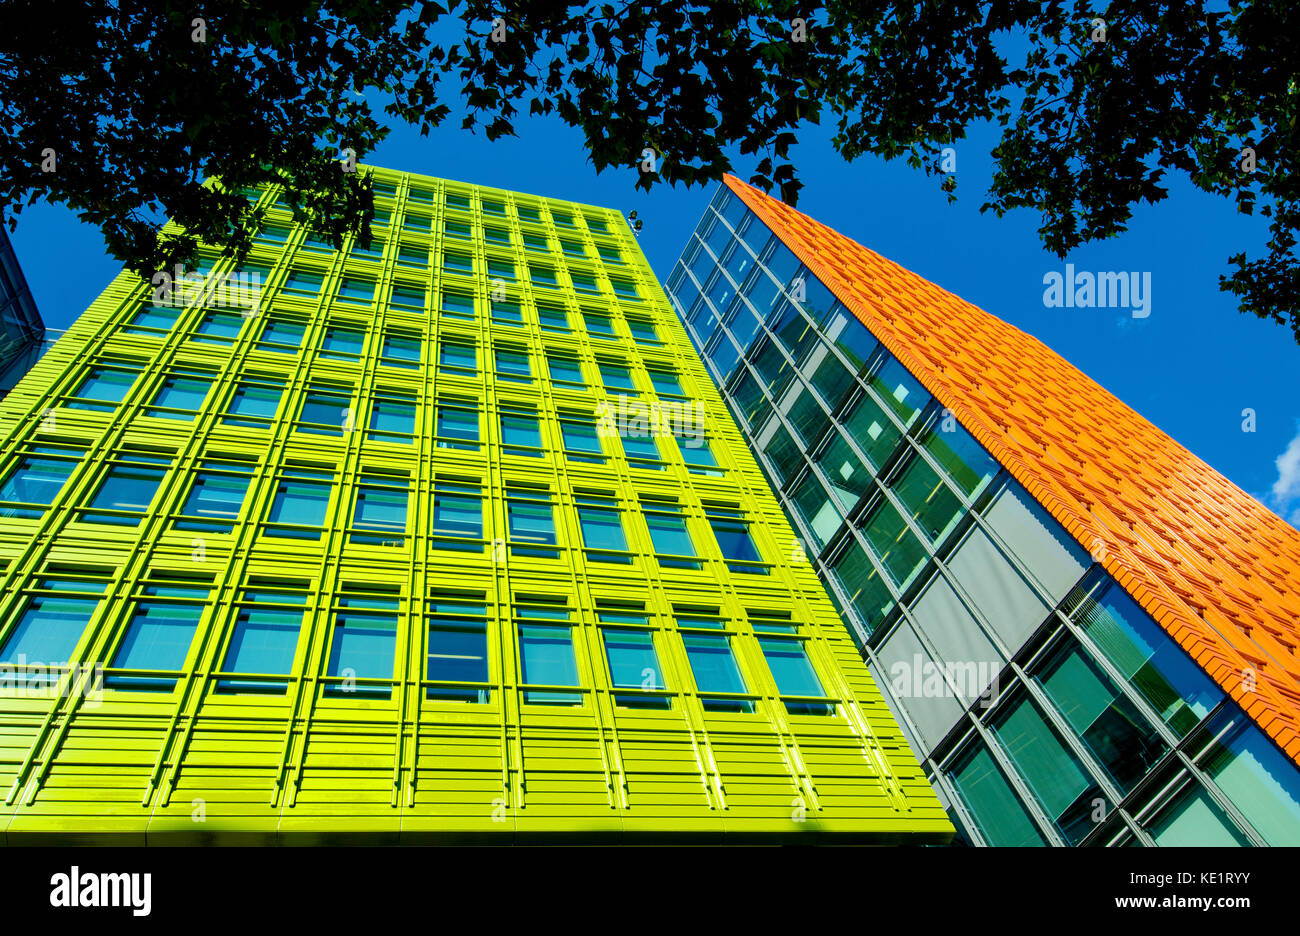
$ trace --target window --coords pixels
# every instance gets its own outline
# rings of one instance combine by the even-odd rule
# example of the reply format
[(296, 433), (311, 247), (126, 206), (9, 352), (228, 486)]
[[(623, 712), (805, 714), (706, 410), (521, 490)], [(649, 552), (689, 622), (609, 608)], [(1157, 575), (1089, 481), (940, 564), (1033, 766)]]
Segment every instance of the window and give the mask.
[(306, 328), (304, 323), (277, 317), (268, 317), (266, 325), (263, 327), (258, 345), (259, 349), (281, 353), (295, 353), (302, 341)]
[(631, 370), (628, 366), (605, 361), (598, 361), (598, 367), (601, 375), (604, 388), (607, 393), (615, 394), (620, 391), (627, 391), (636, 392), (636, 387), (632, 377)]
[(411, 213), (404, 216), (402, 227), (403, 231), (412, 233), (423, 234), (428, 234), (432, 228), (432, 220), (431, 216), (417, 213)]
[(507, 516), (510, 547), (513, 555), (553, 558), (558, 557), (558, 550), (551, 548), (557, 544), (551, 500), (548, 492), (532, 489), (507, 489)]
[(71, 451), (41, 446), (20, 459), (8, 473), (0, 487), (0, 517), (34, 519), (41, 517), (44, 511), (28, 509), (12, 505), (29, 505), (45, 507), (50, 506), (78, 464), (75, 458), (49, 457), (53, 455), (74, 455)]
[[(671, 696), (649, 694), (665, 689), (663, 672), (657, 656), (652, 631), (636, 629), (603, 627), (601, 631), (612, 685), (617, 689), (645, 690), (644, 694), (614, 693), (615, 704), (628, 707), (668, 708), (671, 704)], [(602, 623), (607, 615), (601, 614)]]
[(388, 393), (373, 399), (371, 418), (367, 438), (371, 440), (403, 444), (412, 443), (415, 431), (416, 401), (414, 396)]
[(626, 299), (639, 299), (640, 295), (635, 285), (632, 281), (610, 276), (610, 282), (614, 292), (618, 297)]
[(748, 523), (743, 520), (739, 511), (712, 507), (708, 507), (706, 511), (707, 518), (711, 526), (720, 549), (730, 571), (744, 573), (767, 574), (768, 570), (762, 563), (762, 559), (750, 536)]
[(486, 703), (490, 700), (490, 689), (485, 686), (469, 687), (465, 683), (486, 683), (489, 678), (487, 655), (487, 609), (480, 595), (469, 601), (437, 595), (427, 603), (428, 641), (426, 679), (439, 685), (429, 686), (425, 693), (428, 698), (443, 701)]
[[(139, 601), (123, 637), (107, 669), (104, 683), (107, 688), (136, 691), (173, 692), (186, 660), (205, 606), (201, 602)], [(205, 599), (208, 595), (208, 588), (148, 585), (144, 592), (151, 597)]]
[(516, 203), (516, 211), (520, 218), (526, 220), (534, 222), (541, 222), (541, 217), (540, 211), (535, 207), (522, 205)]
[(341, 436), (352, 428), (353, 416), (350, 397), (322, 390), (309, 390), (304, 396), (299, 416), (297, 431), (302, 433)]
[(442, 314), (451, 318), (468, 320), (475, 317), (474, 302), (471, 296), (450, 292), (443, 292), (440, 310)]
[(369, 280), (347, 277), (341, 280), (337, 295), (339, 301), (357, 304), (369, 304), (374, 301), (375, 291), (375, 283)]
[(570, 332), (567, 315), (563, 309), (558, 307), (539, 302), (537, 307), (539, 322), (543, 330), (559, 332)]
[(492, 226), (486, 226), (484, 230), (484, 238), (487, 243), (502, 245), (510, 245), (510, 235), (508, 230), (503, 229)]
[(648, 501), (643, 503), (647, 525), (659, 565), (670, 567), (697, 569), (701, 568), (695, 549), (679, 505)]
[(932, 544), (939, 544), (964, 512), (964, 508), (960, 501), (924, 458), (918, 455), (913, 457), (893, 486), (900, 499), (918, 526), (929, 538)]
[(631, 467), (652, 470), (664, 470), (662, 456), (655, 438), (648, 435), (633, 435), (624, 433), (620, 436), (623, 448)]
[(613, 338), (617, 337), (613, 327), (611, 318), (607, 315), (590, 312), (583, 312), (582, 317), (588, 335), (604, 338)]
[(330, 696), (345, 696), (386, 700), (391, 698), (396, 644), (398, 600), (389, 598), (357, 597), (344, 597), (338, 600), (342, 608), (337, 613), (331, 641), (330, 660), (326, 674), (335, 681), (325, 684), (324, 693)]
[(242, 462), (204, 461), (195, 478), (175, 524), (176, 529), (224, 533), (231, 533), (234, 528), (234, 522), (238, 517), (253, 476), (254, 465)]
[(497, 378), (501, 380), (520, 382), (531, 382), (532, 376), (528, 354), (526, 350), (507, 347), (498, 347), (495, 352)]
[(656, 329), (653, 323), (629, 315), (626, 319), (630, 331), (634, 339), (640, 344), (657, 344), (661, 343)]
[(447, 191), (444, 196), (445, 203), (448, 207), (469, 210), (471, 203), (467, 195)]
[(72, 395), (73, 399), (66, 403), (67, 408), (109, 412), (124, 399), (138, 376), (140, 371), (102, 367), (96, 367), (91, 369), (76, 391)]
[(515, 266), (511, 261), (502, 259), (492, 258), (488, 258), (487, 263), (488, 274), (490, 279), (509, 279), (513, 280), (515, 277)]
[(832, 563), (831, 570), (854, 609), (859, 615), (868, 634), (874, 633), (885, 620), (894, 606), (894, 600), (888, 586), (865, 552), (855, 542)]
[(683, 390), (676, 374), (668, 371), (649, 369), (648, 373), (656, 392), (661, 395), (684, 396)]
[(403, 242), (399, 246), (397, 258), (399, 263), (420, 266), (426, 265), (428, 261), (429, 251), (426, 246), (412, 243)]
[(561, 428), (564, 445), (569, 460), (603, 464), (606, 460), (599, 433), (595, 420), (589, 416), (575, 414), (561, 416)]
[(715, 458), (707, 441), (702, 438), (687, 437), (678, 439), (678, 448), (683, 460), (692, 474), (720, 477), (725, 473), (719, 469)]
[(864, 535), (889, 574), (900, 588), (907, 584), (926, 561), (927, 555), (919, 540), (910, 532), (901, 516), (891, 503), (881, 500), (877, 504), (863, 526)]
[(942, 428), (945, 423), (941, 422), (938, 430), (934, 429), (927, 430), (920, 443), (944, 469), (951, 480), (968, 497), (974, 497), (998, 471), (998, 465), (970, 434), (957, 424), (946, 431)]
[(245, 317), (237, 314), (222, 312), (209, 312), (196, 328), (191, 340), (198, 343), (219, 344), (231, 344), (242, 329)]
[(595, 276), (588, 274), (570, 270), (570, 278), (573, 284), (574, 289), (581, 292), (592, 293), (597, 293), (599, 289)]
[(572, 384), (586, 388), (580, 362), (577, 358), (556, 354), (547, 356), (548, 367), (551, 380), (556, 383)]
[(364, 343), (365, 331), (341, 326), (333, 326), (325, 329), (320, 346), (320, 357), (324, 359), (340, 360), (354, 362), (359, 360)]
[(877, 471), (882, 467), (895, 449), (901, 433), (893, 422), (871, 396), (861, 395), (854, 401), (843, 416), (848, 437), (854, 440), (863, 451)]
[(319, 540), (325, 519), (330, 496), (332, 475), (326, 473), (297, 470), (286, 470), (277, 485), (268, 514), (266, 535), (271, 536)]
[(228, 677), (219, 679), (216, 684), (217, 691), (282, 694), (288, 689), (288, 681), (251, 678), (257, 676), (286, 676), (291, 673), (304, 615), (307, 596), (300, 592), (285, 592), (256, 589), (244, 589), (231, 638), (220, 671), (231, 674), (239, 674), (239, 678)]
[(180, 314), (180, 309), (157, 305), (148, 305), (137, 312), (128, 325), (123, 328), (124, 332), (131, 334), (153, 334), (170, 331)]
[[(525, 684), (537, 686), (574, 687), (579, 686), (571, 627), (519, 623), (521, 679)], [(524, 690), (524, 701), (533, 704), (581, 705), (582, 693), (535, 690)]]
[(477, 373), (477, 361), (475, 345), (443, 340), (440, 350), (439, 366), (441, 371), (446, 372), (472, 375)]
[(361, 476), (357, 487), (351, 528), (350, 542), (361, 544), (387, 546), (405, 546), (406, 519), (409, 494), (408, 479), (384, 475)]
[(1135, 707), (1097, 664), (1072, 640), (1062, 640), (1031, 675), (1062, 715), (1084, 745), (1108, 773), (1122, 793), (1127, 794), (1156, 764), (1169, 749)]
[(616, 247), (602, 244), (596, 244), (596, 250), (602, 260), (608, 263), (623, 263), (623, 258), (622, 253)]
[(481, 489), (475, 484), (440, 483), (434, 493), (432, 522), (433, 542), (437, 548), (480, 551), (482, 547), (483, 533)]
[(984, 744), (974, 744), (962, 752), (949, 774), (962, 800), (984, 839), (989, 845), (1020, 846), (1044, 846), (1048, 843)]
[(1101, 800), (1109, 813), (1110, 804), (1074, 753), (1067, 747), (1027, 695), (1022, 694), (1002, 708), (993, 722), (994, 733), (1043, 809), (1070, 844), (1076, 844), (1096, 826), (1092, 818)]
[(528, 250), (545, 252), (549, 250), (547, 238), (543, 235), (537, 234), (524, 233), (522, 236), (525, 247)]
[(581, 533), (588, 561), (612, 562), (629, 565), (632, 561), (620, 515), (616, 502), (606, 498), (579, 495), (575, 498)]
[(576, 258), (581, 258), (585, 257), (586, 253), (583, 245), (579, 242), (561, 238), (560, 242), (561, 250), (565, 255)]
[(37, 582), (38, 594), (31, 597), (16, 625), (10, 632), (0, 652), (0, 663), (17, 669), (24, 666), (36, 668), (23, 671), (22, 682), (29, 686), (56, 682), (61, 673), (48, 671), (52, 667), (61, 667), (70, 662), (74, 651), (99, 603), (103, 588), (101, 583), (47, 578)]
[(574, 227), (574, 220), (572, 214), (552, 208), (551, 212), (554, 223), (558, 226), (570, 227)]
[(490, 304), (492, 323), (517, 327), (521, 327), (523, 323), (523, 317), (520, 304), (516, 302), (493, 299)]
[(494, 215), (505, 216), (505, 208), (504, 203), (497, 201), (484, 198), (481, 203), (483, 212)]
[(472, 450), (479, 448), (479, 411), (470, 404), (457, 404), (439, 403), (436, 412), (436, 434), (438, 447)]
[(471, 255), (454, 251), (446, 251), (443, 255), (443, 270), (447, 272), (469, 275), (473, 273), (473, 261)]
[(471, 228), (468, 222), (447, 219), (444, 223), (444, 232), (447, 237), (469, 239), (471, 234)]
[(533, 283), (553, 287), (558, 287), (558, 282), (554, 268), (547, 266), (533, 264), (529, 264), (529, 276)]
[(85, 512), (80, 517), (83, 522), (132, 526), (138, 525), (152, 502), (170, 463), (170, 459), (139, 455), (122, 455), (105, 476)]
[(541, 457), (546, 453), (541, 450), (543, 446), (538, 417), (534, 414), (502, 411), (500, 418), (502, 444), (507, 454)]
[[(281, 288), (282, 292), (297, 298), (313, 298), (320, 294), (324, 279), (318, 274), (295, 270), (290, 272)], [(373, 284), (371, 284), (371, 294), (373, 294)], [(344, 295), (341, 287), (340, 296)], [(353, 287), (360, 290), (364, 287)], [(368, 296), (366, 301), (370, 301)]]
[(1195, 756), (1198, 764), (1240, 811), (1264, 840), (1271, 846), (1294, 846), (1300, 842), (1300, 784), (1297, 780), (1294, 765), (1257, 726), (1237, 709), (1220, 712), (1211, 725), (1205, 748)]
[(1078, 623), (1082, 631), (1178, 737), (1185, 737), (1222, 699), (1223, 693), (1199, 667), (1162, 631), (1142, 608), (1115, 582), (1102, 578), (1099, 588), (1095, 577), (1082, 583), (1064, 600), (1063, 611)]
[(393, 286), (389, 300), (390, 305), (394, 310), (424, 314), (426, 294), (424, 288), (402, 285)]
[(385, 333), (381, 354), (381, 362), (384, 366), (418, 370), (420, 366), (422, 341), (418, 334), (391, 330)]
[(278, 410), (283, 388), (265, 384), (241, 383), (236, 388), (230, 399), (223, 422), (235, 425), (262, 427), (268, 425)]
[(807, 656), (803, 642), (796, 639), (769, 637), (759, 637), (758, 641), (788, 712), (792, 714), (825, 715), (834, 714), (835, 708), (834, 704), (785, 699), (785, 696), (824, 698), (826, 694)]
[(723, 635), (682, 633), (681, 637), (704, 709), (710, 711), (751, 713), (754, 709), (752, 700), (734, 697), (748, 692), (733, 653), (730, 637)]
[(885, 404), (891, 408), (905, 427), (910, 427), (920, 413), (929, 402), (930, 396), (913, 376), (897, 361), (891, 358), (886, 360), (873, 376), (869, 377), (869, 383), (876, 391)]

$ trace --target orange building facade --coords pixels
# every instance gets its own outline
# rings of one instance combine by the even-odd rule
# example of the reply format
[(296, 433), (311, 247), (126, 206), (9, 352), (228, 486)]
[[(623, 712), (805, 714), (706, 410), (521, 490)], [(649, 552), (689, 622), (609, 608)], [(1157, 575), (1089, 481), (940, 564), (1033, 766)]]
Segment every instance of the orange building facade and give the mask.
[(826, 585), (954, 820), (972, 844), (1300, 844), (1300, 534), (1041, 342), (780, 202), (728, 176), (667, 281), (668, 291)]

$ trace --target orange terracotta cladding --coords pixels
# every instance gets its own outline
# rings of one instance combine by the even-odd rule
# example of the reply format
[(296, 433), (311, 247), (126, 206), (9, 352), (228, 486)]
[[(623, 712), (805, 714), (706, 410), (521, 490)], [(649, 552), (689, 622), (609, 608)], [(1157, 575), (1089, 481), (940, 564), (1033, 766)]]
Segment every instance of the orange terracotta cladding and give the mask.
[(1029, 491), (1156, 621), (1298, 764), (1300, 751), (1300, 533), (1042, 343), (1040, 341), (730, 175), (725, 182), (1004, 467)]

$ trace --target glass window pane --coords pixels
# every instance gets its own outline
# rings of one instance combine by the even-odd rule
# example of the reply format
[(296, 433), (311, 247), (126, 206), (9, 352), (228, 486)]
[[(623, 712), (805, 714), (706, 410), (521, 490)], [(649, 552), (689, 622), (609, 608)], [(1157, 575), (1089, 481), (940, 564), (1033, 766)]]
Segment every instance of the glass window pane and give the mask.
[[(747, 693), (748, 691), (732, 651), (730, 639), (724, 635), (683, 634), (681, 638), (687, 654), (696, 685), (700, 693)], [(742, 711), (752, 711), (752, 703), (745, 700), (711, 706), (706, 703), (706, 708), (712, 707)]]
[[(550, 627), (523, 624), (519, 627), (521, 678), (526, 685), (575, 686), (579, 685), (571, 631), (570, 627)], [(580, 693), (559, 693), (525, 692), (525, 701), (531, 703), (576, 704), (581, 701)]]
[(832, 564), (832, 572), (847, 595), (850, 602), (861, 618), (869, 634), (875, 631), (893, 608), (895, 603), (888, 586), (860, 546), (854, 543)]
[[(178, 605), (159, 603), (143, 603), (138, 605), (124, 638), (110, 664), (110, 668), (119, 669), (178, 671), (183, 667), (203, 609), (200, 605)], [(140, 691), (170, 691), (175, 685), (175, 679), (161, 679), (157, 677), (114, 675), (104, 681), (108, 687)]]
[(1300, 846), (1300, 777), (1293, 762), (1283, 754), (1261, 730), (1238, 711), (1221, 716), (1222, 721), (1233, 720), (1236, 726), (1210, 745), (1207, 753), (1197, 758), (1199, 764), (1266, 841), (1273, 846)]
[(627, 543), (620, 517), (619, 511), (587, 507), (578, 507), (581, 532), (584, 544), (588, 549), (627, 552)]
[(964, 752), (949, 774), (964, 804), (987, 843), (996, 846), (1044, 846), (1048, 843), (989, 752), (981, 743)]
[[(330, 677), (391, 679), (393, 674), (396, 640), (396, 617), (382, 615), (365, 615), (352, 612), (339, 612), (333, 632), (330, 661), (327, 673)], [(327, 686), (325, 692), (331, 695), (349, 695), (386, 699), (391, 697), (391, 686), (352, 684), (345, 682)]]
[[(33, 456), (23, 457), (0, 485), (0, 502), (42, 505), (50, 505), (74, 470), (77, 464), (74, 460)], [(0, 509), (0, 516), (38, 516), (38, 513), (7, 509)]]
[(964, 509), (957, 497), (923, 458), (915, 456), (895, 483), (895, 491), (917, 524), (929, 536), (931, 543), (938, 544), (957, 522)]
[(910, 531), (898, 511), (889, 503), (881, 500), (863, 527), (863, 533), (893, 579), (900, 587), (906, 584), (928, 559), (924, 547)]
[(21, 618), (0, 651), (0, 663), (17, 666), (21, 658), (27, 664), (55, 665), (70, 662), (72, 654), (98, 604), (99, 599), (79, 598), (43, 595), (31, 597)]
[[(303, 611), (278, 608), (246, 608), (239, 611), (231, 642), (221, 667), (222, 671), (232, 673), (286, 675), (291, 673), (303, 617)], [(219, 689), (232, 690), (282, 692), (287, 688), (287, 682), (224, 679), (219, 682)], [(302, 600), (295, 596), (283, 596), (288, 603)]]

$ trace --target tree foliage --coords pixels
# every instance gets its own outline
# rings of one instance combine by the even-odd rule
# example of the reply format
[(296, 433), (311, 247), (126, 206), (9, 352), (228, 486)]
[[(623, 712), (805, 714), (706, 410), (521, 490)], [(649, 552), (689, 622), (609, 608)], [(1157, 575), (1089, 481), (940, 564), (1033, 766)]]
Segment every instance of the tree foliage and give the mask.
[[(752, 182), (794, 204), (801, 186), (789, 149), (808, 122), (834, 121), (834, 146), (845, 157), (902, 158), (934, 174), (952, 198), (956, 177), (941, 170), (942, 155), (976, 123), (990, 121), (1000, 134), (985, 210), (1037, 209), (1043, 244), (1061, 256), (1080, 244), (1123, 232), (1137, 204), (1165, 199), (1171, 171), (1270, 220), (1267, 244), (1232, 256), (1221, 282), (1246, 311), (1290, 325), (1300, 341), (1300, 267), (1295, 250), (1300, 204), (1295, 171), (1299, 99), (1297, 11), (1287, 0), (1218, 3), (1088, 2), (833, 0), (816, 9), (785, 1), (567, 3), (539, 0), (439, 4), (390, 0), (285, 0), (265, 10), (235, 0), (201, 5), (93, 0), (7, 0), (0, 7), (0, 214), (10, 217), (37, 198), (65, 204), (103, 230), (110, 252), (144, 274), (193, 259), (197, 239), (223, 245), (242, 258), (260, 221), (239, 190), (271, 182), (286, 184), (295, 213), (337, 244), (348, 232), (367, 236), (372, 197), (362, 176), (339, 171), (343, 149), (365, 158), (398, 120), (431, 132), (456, 108), (467, 130), (482, 129), (491, 140), (511, 133), (521, 114), (553, 116), (581, 130), (595, 168), (624, 168), (637, 186), (710, 183), (733, 168), (729, 153), (750, 157)], [(176, 219), (184, 233), (160, 235), (162, 217)], [(639, 171), (647, 147), (656, 155), (655, 172)], [(204, 41), (196, 41), (195, 17), (204, 17)]]

